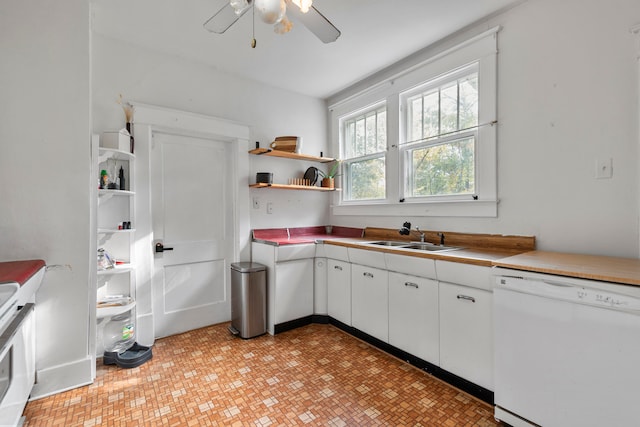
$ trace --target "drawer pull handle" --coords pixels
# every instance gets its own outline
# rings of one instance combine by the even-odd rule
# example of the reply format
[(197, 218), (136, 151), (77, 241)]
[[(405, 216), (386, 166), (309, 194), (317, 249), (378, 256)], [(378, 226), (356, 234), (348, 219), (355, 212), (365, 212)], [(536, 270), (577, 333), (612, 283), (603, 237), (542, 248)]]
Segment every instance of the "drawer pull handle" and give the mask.
[(335, 268), (333, 269), (341, 271), (344, 269), (340, 266), (337, 265), (333, 267)]
[(365, 272), (364, 271), (363, 276), (371, 278), (375, 277), (374, 276), (372, 273), (368, 272)]
[(474, 298), (470, 296), (464, 295), (459, 295), (461, 294), (457, 295), (457, 299), (461, 300), (465, 300), (470, 301), (473, 303), (475, 303), (475, 298)]
[(418, 284), (411, 282), (405, 282), (405, 286), (408, 287), (413, 287), (417, 289), (419, 288)]

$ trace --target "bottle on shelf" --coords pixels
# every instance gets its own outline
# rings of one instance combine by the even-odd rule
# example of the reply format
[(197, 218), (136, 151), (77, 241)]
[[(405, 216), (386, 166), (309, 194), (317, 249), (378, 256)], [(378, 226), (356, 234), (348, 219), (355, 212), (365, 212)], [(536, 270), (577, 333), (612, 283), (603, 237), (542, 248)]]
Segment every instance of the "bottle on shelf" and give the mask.
[(126, 189), (125, 182), (124, 171), (122, 166), (121, 165), (119, 172), (119, 188), (120, 190), (124, 190)]

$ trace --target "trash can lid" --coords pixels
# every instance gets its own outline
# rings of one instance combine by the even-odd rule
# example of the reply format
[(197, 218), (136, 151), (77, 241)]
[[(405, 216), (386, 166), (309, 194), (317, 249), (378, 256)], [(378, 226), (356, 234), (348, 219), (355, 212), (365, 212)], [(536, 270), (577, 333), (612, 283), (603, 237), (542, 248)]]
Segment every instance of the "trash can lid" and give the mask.
[(262, 271), (266, 270), (266, 266), (262, 264), (254, 262), (240, 262), (231, 264), (231, 269), (237, 271), (244, 273), (251, 272), (255, 272)]

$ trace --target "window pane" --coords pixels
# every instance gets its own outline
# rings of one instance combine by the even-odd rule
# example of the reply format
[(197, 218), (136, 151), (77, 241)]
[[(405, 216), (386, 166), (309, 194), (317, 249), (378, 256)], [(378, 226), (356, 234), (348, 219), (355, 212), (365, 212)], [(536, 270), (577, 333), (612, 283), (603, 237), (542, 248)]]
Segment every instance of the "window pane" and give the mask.
[(440, 134), (439, 127), (439, 92), (437, 91), (424, 96), (424, 138), (429, 138)]
[(345, 157), (349, 158), (354, 156), (355, 138), (355, 121), (346, 121), (345, 124), (345, 137), (344, 135), (345, 143)]
[(407, 140), (410, 141), (416, 141), (422, 139), (422, 126), (423, 128), (422, 119), (423, 106), (422, 103), (422, 96), (409, 100), (407, 104), (408, 108), (407, 120), (409, 120)]
[(410, 197), (465, 194), (471, 194), (475, 191), (474, 146), (474, 138), (472, 137), (444, 144), (426, 147), (408, 151), (411, 169), (409, 173), (409, 186), (408, 190)]
[(440, 111), (441, 127), (440, 132), (442, 134), (458, 130), (458, 91), (457, 82), (454, 82), (441, 88), (441, 100)]
[(366, 153), (368, 154), (377, 152), (376, 129), (377, 131), (376, 120), (376, 113), (374, 112), (368, 115), (365, 120), (366, 120), (365, 130), (366, 134)]
[(383, 152), (387, 150), (387, 145), (386, 110), (383, 110), (378, 113), (377, 124), (377, 150), (374, 152)]
[(378, 199), (383, 199), (386, 197), (385, 192), (385, 157), (355, 162), (347, 164), (347, 179), (350, 185), (349, 200)]
[(460, 108), (459, 114), (460, 116), (460, 129), (465, 129), (479, 125), (478, 124), (478, 84), (477, 73), (467, 78), (460, 80), (459, 84)]
[(354, 151), (355, 156), (361, 156), (366, 154), (366, 142), (365, 135), (366, 137), (365, 125), (365, 121), (364, 116), (356, 121), (356, 134), (355, 149), (355, 153)]

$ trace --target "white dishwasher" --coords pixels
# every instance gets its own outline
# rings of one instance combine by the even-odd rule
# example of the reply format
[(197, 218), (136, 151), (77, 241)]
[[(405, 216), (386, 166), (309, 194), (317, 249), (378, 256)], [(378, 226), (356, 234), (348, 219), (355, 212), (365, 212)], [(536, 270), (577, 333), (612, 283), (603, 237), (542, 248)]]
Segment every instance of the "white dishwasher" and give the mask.
[(541, 425), (545, 427), (628, 426), (640, 426), (640, 287), (623, 285), (498, 268), (494, 291), (494, 316), (495, 350), (494, 356), (495, 418), (515, 426)]

